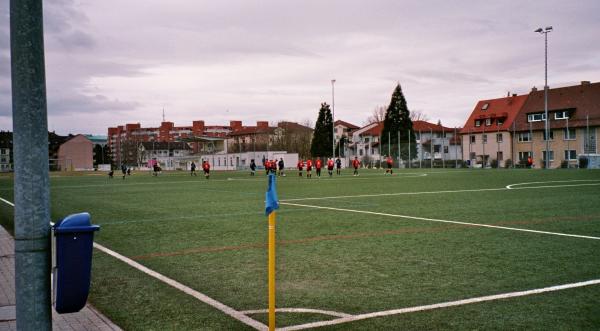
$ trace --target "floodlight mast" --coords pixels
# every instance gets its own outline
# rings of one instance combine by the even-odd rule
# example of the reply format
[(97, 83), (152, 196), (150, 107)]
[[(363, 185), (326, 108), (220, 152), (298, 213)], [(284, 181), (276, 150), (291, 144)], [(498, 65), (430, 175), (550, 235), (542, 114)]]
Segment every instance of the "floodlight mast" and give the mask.
[(548, 56), (548, 39), (547, 34), (553, 31), (553, 26), (549, 26), (543, 29), (541, 27), (534, 31), (538, 33), (543, 34), (545, 38), (545, 74), (544, 97), (545, 131), (546, 148), (545, 167), (548, 170), (550, 165), (549, 144), (549, 127), (548, 104), (548, 87), (547, 78)]
[(332, 133), (333, 137), (332, 144), (332, 158), (335, 158), (335, 143), (336, 145), (335, 138), (335, 107), (334, 88), (334, 83), (337, 81), (334, 79), (331, 80), (332, 90)]

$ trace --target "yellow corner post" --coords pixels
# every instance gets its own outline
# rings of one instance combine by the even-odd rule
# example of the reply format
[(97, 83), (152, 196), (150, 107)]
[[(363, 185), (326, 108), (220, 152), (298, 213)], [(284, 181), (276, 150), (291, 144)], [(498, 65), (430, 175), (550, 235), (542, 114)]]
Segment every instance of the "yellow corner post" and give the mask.
[(269, 214), (268, 219), (268, 281), (269, 303), (269, 331), (274, 331), (276, 323), (275, 320), (275, 234), (276, 214), (274, 211)]

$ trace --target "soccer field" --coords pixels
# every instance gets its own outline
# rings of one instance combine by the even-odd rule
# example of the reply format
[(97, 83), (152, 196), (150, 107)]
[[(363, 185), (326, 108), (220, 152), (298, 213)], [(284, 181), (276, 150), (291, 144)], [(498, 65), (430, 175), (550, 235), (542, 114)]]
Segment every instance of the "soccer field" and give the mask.
[[(599, 170), (503, 170), (405, 169), (386, 177), (380, 170), (362, 170), (357, 178), (348, 169), (340, 176), (305, 179), (292, 172), (276, 179), (281, 208), (277, 211), (277, 326), (292, 331), (316, 327), (333, 330), (448, 329), (597, 329), (600, 324), (600, 176)], [(122, 181), (119, 175), (110, 181), (106, 175), (56, 176), (51, 177), (51, 206), (54, 221), (74, 212), (90, 211), (93, 223), (101, 225), (94, 257), (90, 302), (125, 330), (260, 329), (267, 323), (267, 219), (263, 211), (267, 180), (263, 173), (251, 178), (246, 172), (214, 172), (209, 181), (180, 171), (154, 177), (146, 173), (136, 173)], [(13, 202), (12, 178), (0, 176), (0, 197)], [(7, 203), (0, 202), (3, 219), (9, 214)], [(123, 256), (120, 260), (104, 252), (109, 250)], [(177, 283), (168, 285), (162, 275)]]

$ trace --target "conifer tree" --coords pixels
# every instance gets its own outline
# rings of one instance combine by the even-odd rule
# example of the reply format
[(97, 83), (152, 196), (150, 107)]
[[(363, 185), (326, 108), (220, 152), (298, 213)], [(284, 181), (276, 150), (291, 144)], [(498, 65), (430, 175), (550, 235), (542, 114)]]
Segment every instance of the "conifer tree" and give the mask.
[(398, 157), (398, 133), (400, 133), (401, 156), (403, 160), (408, 160), (408, 156), (409, 152), (408, 147), (409, 137), (411, 142), (410, 149), (411, 158), (416, 158), (416, 149), (415, 136), (411, 119), (406, 100), (403, 93), (399, 82), (392, 95), (391, 100), (386, 112), (383, 123), (383, 127), (381, 135), (381, 142), (380, 146), (382, 155), (388, 155), (388, 146), (394, 159)]
[(311, 144), (311, 155), (314, 157), (326, 157), (331, 156), (332, 151), (333, 131), (333, 123), (331, 111), (329, 105), (326, 103), (322, 103), (316, 123)]

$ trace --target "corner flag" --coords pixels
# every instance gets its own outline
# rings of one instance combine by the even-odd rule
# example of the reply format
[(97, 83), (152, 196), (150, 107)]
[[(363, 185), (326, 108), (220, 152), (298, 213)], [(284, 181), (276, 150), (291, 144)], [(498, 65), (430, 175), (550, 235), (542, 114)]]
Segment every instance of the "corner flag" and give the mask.
[(268, 176), (268, 189), (266, 193), (265, 208), (265, 212), (266, 216), (267, 216), (273, 212), (274, 210), (279, 209), (279, 204), (277, 196), (275, 181), (276, 176), (272, 174)]

